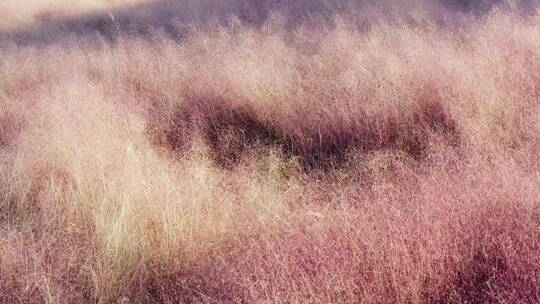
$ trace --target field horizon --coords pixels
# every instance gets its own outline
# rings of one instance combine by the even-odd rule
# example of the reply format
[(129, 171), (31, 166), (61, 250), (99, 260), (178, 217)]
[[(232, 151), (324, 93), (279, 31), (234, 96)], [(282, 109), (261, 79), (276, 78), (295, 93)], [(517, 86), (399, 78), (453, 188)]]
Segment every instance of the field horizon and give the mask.
[(25, 1), (6, 0), (0, 3), (0, 303), (536, 303), (540, 302), (540, 19), (537, 13), (538, 1), (484, 0), (331, 1), (321, 0), (129, 0)]

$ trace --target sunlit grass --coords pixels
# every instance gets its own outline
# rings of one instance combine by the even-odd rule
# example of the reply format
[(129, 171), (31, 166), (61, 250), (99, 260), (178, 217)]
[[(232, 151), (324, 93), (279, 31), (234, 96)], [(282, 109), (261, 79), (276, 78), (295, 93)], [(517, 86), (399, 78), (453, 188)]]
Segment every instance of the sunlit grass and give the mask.
[(538, 249), (540, 182), (538, 150), (540, 146), (540, 19), (500, 9), (480, 17), (463, 17), (462, 27), (439, 23), (428, 16), (372, 23), (369, 28), (337, 16), (331, 21), (314, 18), (294, 25), (276, 14), (259, 26), (237, 19), (218, 25), (196, 26), (188, 30), (181, 41), (164, 36), (122, 38), (86, 48), (84, 37), (72, 37), (70, 46), (4, 46), (0, 52), (0, 298), (5, 302), (42, 303), (175, 303), (179, 302), (228, 303), (531, 303), (539, 301), (540, 256)]

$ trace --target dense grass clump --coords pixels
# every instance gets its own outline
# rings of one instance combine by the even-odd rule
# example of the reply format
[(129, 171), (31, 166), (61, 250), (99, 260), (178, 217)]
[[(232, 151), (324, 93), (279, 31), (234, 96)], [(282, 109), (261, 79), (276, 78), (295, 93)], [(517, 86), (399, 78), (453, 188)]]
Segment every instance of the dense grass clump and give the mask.
[(540, 302), (540, 51), (540, 22), (534, 1), (384, 1), (372, 5), (365, 1), (143, 1), (77, 2), (61, 5), (51, 0), (22, 7), (13, 1), (0, 4), (4, 11), (22, 10), (0, 24), (0, 303), (531, 303)]

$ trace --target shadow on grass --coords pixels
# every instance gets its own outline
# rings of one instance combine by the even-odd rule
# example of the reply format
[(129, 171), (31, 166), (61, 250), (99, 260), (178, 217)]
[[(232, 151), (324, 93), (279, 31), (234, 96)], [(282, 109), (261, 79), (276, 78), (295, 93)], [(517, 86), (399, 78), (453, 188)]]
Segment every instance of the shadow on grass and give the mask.
[[(331, 21), (336, 14), (346, 15), (360, 24), (364, 24), (371, 19), (377, 19), (382, 16), (389, 19), (414, 17), (414, 11), (426, 10), (437, 20), (443, 23), (452, 23), (453, 17), (463, 13), (483, 14), (504, 1), (498, 0), (452, 0), (398, 1), (386, 0), (374, 2), (365, 0), (339, 0), (335, 1), (315, 0), (232, 0), (221, 1), (217, 0), (165, 0), (104, 11), (93, 12), (74, 17), (56, 17), (53, 12), (45, 12), (37, 16), (38, 22), (17, 30), (0, 33), (0, 45), (32, 46), (41, 47), (60, 44), (90, 44), (105, 41), (114, 42), (121, 38), (139, 37), (151, 39), (164, 34), (170, 38), (181, 40), (189, 28), (222, 23), (234, 17), (246, 24), (257, 25), (263, 24), (273, 12), (279, 12), (286, 16), (289, 23), (297, 23), (308, 18), (318, 17), (318, 20)], [(518, 8), (527, 14), (532, 14), (537, 0), (519, 0)]]
[(65, 18), (55, 18), (54, 12), (44, 13), (37, 17), (39, 21), (29, 26), (15, 31), (0, 33), (0, 39), (19, 46), (43, 46), (73, 42), (90, 41), (98, 39), (103, 39), (113, 42), (120, 37), (135, 37), (152, 38), (156, 33), (164, 34), (172, 38), (181, 39), (188, 27), (223, 23), (234, 17), (240, 19), (243, 23), (255, 25), (264, 23), (273, 11), (281, 11), (293, 20), (299, 20), (310, 15), (324, 15), (329, 16), (339, 11), (343, 12), (352, 5), (352, 1), (346, 0), (341, 0), (331, 4), (323, 0), (302, 1), (282, 0), (228, 0), (224, 1), (212, 0), (165, 0), (104, 11), (98, 11), (74, 17)]

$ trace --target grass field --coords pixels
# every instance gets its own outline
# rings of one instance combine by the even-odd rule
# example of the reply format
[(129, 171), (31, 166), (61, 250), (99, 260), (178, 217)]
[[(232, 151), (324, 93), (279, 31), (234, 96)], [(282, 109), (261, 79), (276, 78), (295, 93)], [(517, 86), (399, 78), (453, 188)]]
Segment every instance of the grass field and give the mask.
[(0, 1), (0, 292), (1, 303), (540, 303), (540, 23), (535, 1), (379, 1), (270, 0), (86, 1), (6, 1)]

